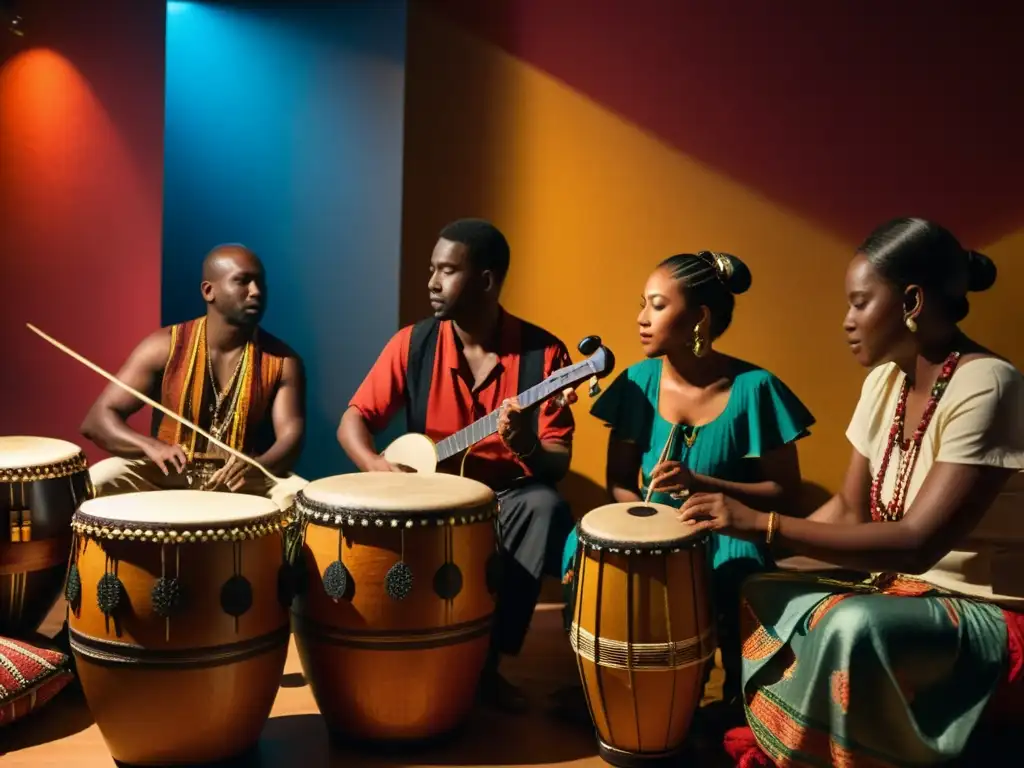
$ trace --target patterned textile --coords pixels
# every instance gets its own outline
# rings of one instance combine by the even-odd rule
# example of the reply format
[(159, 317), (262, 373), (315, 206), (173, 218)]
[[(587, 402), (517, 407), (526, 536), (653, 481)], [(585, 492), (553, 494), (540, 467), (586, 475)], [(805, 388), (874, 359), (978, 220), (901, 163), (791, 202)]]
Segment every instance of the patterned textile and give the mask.
[(1007, 625), (1000, 607), (950, 593), (914, 578), (883, 573), (866, 583), (842, 582), (794, 573), (772, 573), (755, 576), (744, 585), (741, 620), (744, 698), (748, 723), (762, 751), (778, 766), (854, 766), (866, 768), (937, 764), (959, 757), (999, 685), (1007, 678)]
[[(226, 428), (221, 439), (231, 447), (251, 455), (259, 452), (260, 447), (254, 445), (261, 426), (268, 420), (270, 404), (280, 382), (286, 353), (281, 344), (271, 336), (258, 331), (256, 339), (246, 345), (230, 389), (225, 395), (229, 403)], [(208, 370), (206, 334), (206, 317), (171, 326), (171, 348), (161, 385), (161, 404), (209, 431), (211, 408), (215, 398)], [(197, 440), (204, 442), (203, 438), (169, 417), (156, 412), (154, 434), (165, 443), (181, 445), (190, 459), (197, 454)]]
[(66, 655), (55, 650), (37, 647), (26, 642), (0, 637), (0, 726), (8, 725), (39, 709), (64, 688), (75, 677), (68, 669), (69, 660)]

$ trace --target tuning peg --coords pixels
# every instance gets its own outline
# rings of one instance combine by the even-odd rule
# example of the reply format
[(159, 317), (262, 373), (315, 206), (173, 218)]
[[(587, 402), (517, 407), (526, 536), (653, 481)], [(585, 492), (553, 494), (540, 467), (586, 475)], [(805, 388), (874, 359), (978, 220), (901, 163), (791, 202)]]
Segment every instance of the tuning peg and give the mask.
[(578, 345), (578, 349), (580, 353), (588, 356), (595, 352), (601, 345), (601, 338), (595, 335), (591, 335), (584, 338)]
[(599, 385), (599, 381), (597, 376), (592, 376), (589, 382), (589, 391), (588, 393), (590, 397), (595, 397), (601, 392), (601, 388)]

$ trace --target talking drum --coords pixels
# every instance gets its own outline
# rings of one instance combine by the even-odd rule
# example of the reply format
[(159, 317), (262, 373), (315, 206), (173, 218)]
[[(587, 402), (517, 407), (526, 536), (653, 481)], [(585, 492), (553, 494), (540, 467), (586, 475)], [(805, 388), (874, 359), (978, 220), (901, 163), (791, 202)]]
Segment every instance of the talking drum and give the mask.
[(614, 766), (656, 765), (677, 760), (702, 694), (705, 668), (715, 649), (713, 615), (710, 604), (706, 536), (690, 534), (677, 518), (678, 511), (665, 505), (636, 503), (611, 503), (587, 513), (578, 525), (579, 546), (575, 568), (577, 589), (570, 636), (590, 713), (597, 732), (601, 757)]
[(461, 724), (471, 707), (488, 650), (494, 607), (497, 499), (491, 489), (476, 481), (445, 474), (363, 473), (330, 477), (309, 483), (296, 497), (296, 511), (303, 535), (301, 588), (293, 606), (295, 637), (305, 675), (334, 739), (345, 742), (411, 742), (442, 736)]
[(0, 536), (0, 635), (16, 637), (36, 631), (60, 594), (67, 568), (72, 538), (70, 524), (75, 508), (92, 494), (86, 458), (78, 446), (62, 440), (25, 436), (1, 436), (0, 441), (0, 510), (5, 527)]
[(231, 758), (255, 746), (272, 706), (284, 670), (289, 634), (287, 579), (282, 532), (287, 517), (271, 501), (257, 496), (186, 490), (165, 490), (100, 498), (85, 502), (74, 516), (73, 558), (67, 576), (70, 642), (86, 701), (114, 760), (143, 765), (206, 763)]

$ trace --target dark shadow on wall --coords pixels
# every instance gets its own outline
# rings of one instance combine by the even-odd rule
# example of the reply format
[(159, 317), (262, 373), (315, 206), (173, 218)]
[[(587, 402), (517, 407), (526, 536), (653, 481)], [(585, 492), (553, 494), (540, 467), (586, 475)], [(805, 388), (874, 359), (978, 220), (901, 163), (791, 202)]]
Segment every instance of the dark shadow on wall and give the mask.
[(590, 511), (598, 507), (611, 502), (604, 486), (581, 474), (570, 471), (559, 485), (558, 490), (569, 504), (573, 515), (577, 521)]
[[(1024, 6), (1003, 3), (983, 11), (919, 0), (869, 8), (851, 1), (804, 7), (800, 13), (780, 14), (766, 3), (748, 7), (738, 15), (728, 4), (670, 3), (653, 0), (623, 3), (589, 3), (581, 15), (581, 2), (540, 3), (529, 0), (420, 0), (441, 14), (686, 153), (847, 238), (860, 239), (873, 225), (911, 207), (946, 224), (968, 240), (983, 244), (1021, 226), (1024, 194), (1017, 180), (1024, 171), (1024, 154), (1013, 151), (1024, 124), (1024, 107), (1009, 94), (1019, 93), (1024, 80), (1018, 59), (1017, 31), (1024, 20)], [(494, 99), (516, 97), (496, 90)], [(870, 55), (860, 55), (870, 40)], [(926, 17), (928, 34), (919, 32)]]
[[(440, 230), (450, 221), (465, 217), (490, 217), (504, 180), (495, 177), (496, 159), (509, 150), (516, 131), (513, 120), (514, 100), (502, 95), (509, 90), (500, 73), (487, 65), (495, 59), (476, 52), (489, 46), (435, 14), (421, 2), (409, 2), (406, 62), (405, 121), (403, 169), (402, 251), (400, 283), (399, 321), (402, 326), (429, 315), (427, 287), (429, 260)], [(503, 230), (503, 221), (493, 222)]]

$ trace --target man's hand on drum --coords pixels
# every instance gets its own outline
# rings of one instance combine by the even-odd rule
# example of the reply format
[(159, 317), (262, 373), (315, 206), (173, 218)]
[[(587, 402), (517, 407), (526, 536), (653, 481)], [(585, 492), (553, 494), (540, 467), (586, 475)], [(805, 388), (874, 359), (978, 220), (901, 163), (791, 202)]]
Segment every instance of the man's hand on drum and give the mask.
[(183, 471), (187, 463), (187, 457), (181, 446), (168, 444), (153, 438), (143, 446), (143, 451), (149, 460), (159, 467), (165, 476), (169, 476), (171, 468), (179, 474)]
[(694, 491), (694, 477), (689, 469), (677, 461), (664, 461), (657, 464), (651, 473), (650, 488), (653, 492), (666, 493), (676, 500), (685, 498)]
[(680, 508), (678, 520), (698, 531), (715, 531), (746, 539), (759, 540), (763, 539), (763, 531), (757, 530), (757, 520), (760, 513), (721, 493), (709, 493), (697, 492), (689, 496)]
[(230, 491), (234, 492), (242, 488), (246, 480), (246, 476), (252, 469), (251, 465), (235, 456), (230, 456), (224, 466), (214, 472), (204, 486), (204, 490), (215, 490), (222, 485)]
[(368, 463), (365, 471), (382, 472), (403, 472), (410, 473), (416, 471), (411, 468), (404, 465), (393, 463), (387, 460), (384, 456), (378, 455)]

